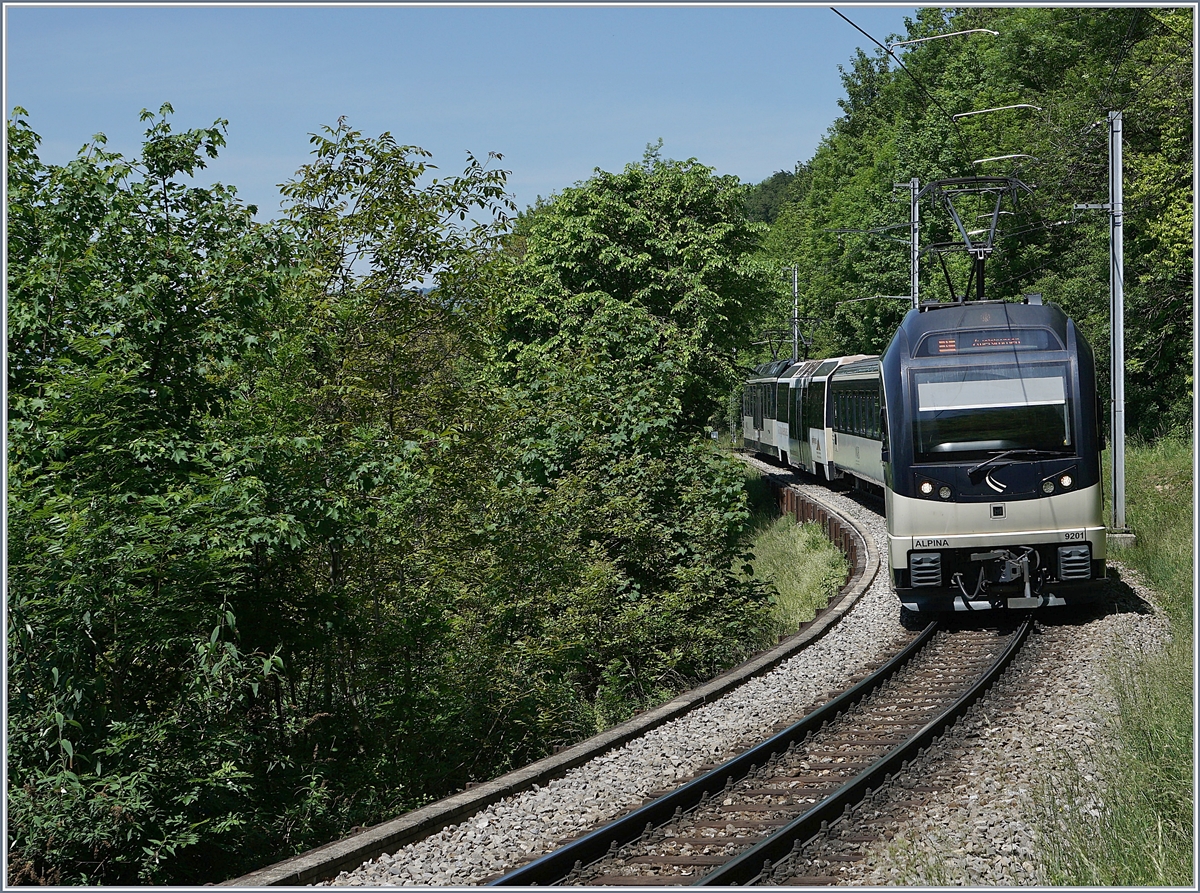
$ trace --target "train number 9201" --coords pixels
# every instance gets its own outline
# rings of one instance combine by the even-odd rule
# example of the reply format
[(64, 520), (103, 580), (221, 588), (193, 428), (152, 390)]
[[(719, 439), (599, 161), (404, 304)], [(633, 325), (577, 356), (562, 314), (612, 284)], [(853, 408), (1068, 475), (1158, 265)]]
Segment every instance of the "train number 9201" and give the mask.
[(1065, 531), (1062, 538), (1066, 541), (1080, 541), (1085, 539), (1085, 535), (1084, 531)]

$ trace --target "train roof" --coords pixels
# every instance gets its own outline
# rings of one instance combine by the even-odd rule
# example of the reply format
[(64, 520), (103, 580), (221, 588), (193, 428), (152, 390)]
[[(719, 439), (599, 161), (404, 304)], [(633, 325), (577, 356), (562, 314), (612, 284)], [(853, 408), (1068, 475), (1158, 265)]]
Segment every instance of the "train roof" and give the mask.
[(794, 378), (799, 378), (812, 375), (825, 360), (819, 359), (809, 359), (797, 363), (793, 369), (789, 372), (787, 377)]
[(909, 310), (900, 326), (914, 344), (926, 333), (970, 329), (1043, 327), (1054, 331), (1065, 344), (1067, 340), (1067, 316), (1056, 304), (1022, 303), (999, 301), (971, 301), (928, 305), (919, 310)]
[(862, 362), (878, 363), (878, 356), (858, 354), (844, 357), (820, 358), (796, 361), (791, 359), (778, 360), (756, 366), (749, 376), (749, 381), (778, 380), (793, 378), (810, 378), (825, 370), (825, 375), (832, 375), (834, 371), (847, 368), (848, 363), (857, 367)]
[(789, 358), (774, 361), (755, 367), (750, 376), (751, 379), (772, 378), (777, 378), (781, 376), (787, 368), (795, 362), (793, 359)]
[(871, 355), (854, 360), (839, 367), (834, 376), (835, 380), (858, 376), (875, 376), (879, 375), (880, 359), (878, 355)]

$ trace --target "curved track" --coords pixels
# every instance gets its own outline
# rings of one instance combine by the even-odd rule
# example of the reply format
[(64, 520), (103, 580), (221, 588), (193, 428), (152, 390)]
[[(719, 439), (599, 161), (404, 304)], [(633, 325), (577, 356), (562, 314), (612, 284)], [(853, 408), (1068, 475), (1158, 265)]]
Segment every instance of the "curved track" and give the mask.
[[(604, 732), (529, 765), (347, 837), (223, 883), (228, 886), (302, 885), (331, 879), (343, 871), (353, 872), (379, 858), (436, 835), (504, 801), (556, 780), (600, 757), (710, 704), (751, 681), (767, 675), (825, 637), (854, 608), (876, 580), (880, 558), (875, 536), (856, 520), (826, 503), (819, 494), (783, 489), (792, 496), (781, 502), (781, 509), (822, 524), (828, 536), (847, 554), (852, 567), (851, 577), (826, 609), (779, 645), (691, 691)], [(777, 486), (784, 488), (792, 476), (775, 468), (765, 467)]]
[(831, 827), (858, 802), (875, 791), (955, 721), (996, 681), (1019, 650), (1034, 622), (1029, 617), (1006, 637), (987, 630), (944, 630), (931, 623), (910, 646), (875, 672), (786, 730), (689, 783), (610, 824), (491, 882), (497, 886), (565, 883), (595, 885), (742, 885), (770, 879), (773, 869), (804, 843)]

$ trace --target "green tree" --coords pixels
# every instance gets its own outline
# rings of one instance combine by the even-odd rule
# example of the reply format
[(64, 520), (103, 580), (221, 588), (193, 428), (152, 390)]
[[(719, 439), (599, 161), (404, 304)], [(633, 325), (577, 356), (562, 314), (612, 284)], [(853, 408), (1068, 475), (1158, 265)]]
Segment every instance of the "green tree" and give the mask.
[(290, 249), (277, 231), (257, 225), (231, 189), (184, 184), (224, 143), (224, 124), (174, 134), (165, 104), (159, 114), (142, 113), (149, 125), (140, 160), (105, 152), (100, 134), (66, 166), (44, 165), (37, 156), (38, 139), (17, 108), (9, 126), (9, 147), (8, 388), (9, 844), (16, 864), (43, 880), (130, 882), (175, 878), (164, 862), (204, 860), (233, 838), (247, 818), (243, 799), (259, 686), (278, 671), (278, 659), (241, 648), (229, 596), (247, 574), (246, 534), (258, 521), (247, 511), (253, 492), (229, 470), (239, 447), (209, 436), (209, 421), (226, 413), (233, 398), (227, 372), (256, 349)]
[[(650, 343), (679, 377), (675, 385), (686, 431), (695, 431), (706, 421), (729, 381), (737, 377), (732, 356), (751, 339), (753, 318), (769, 298), (771, 273), (751, 260), (764, 228), (745, 222), (737, 178), (719, 177), (695, 161), (663, 161), (651, 146), (641, 164), (631, 164), (618, 174), (597, 171), (593, 179), (563, 192), (530, 215), (523, 234), (526, 240), (517, 295), (502, 312), (501, 323), (511, 351), (530, 356), (546, 349), (551, 340), (565, 348), (590, 323), (596, 308), (615, 301), (646, 320), (656, 331)], [(629, 338), (613, 338), (606, 355), (615, 358)]]
[[(759, 184), (747, 187), (745, 203), (747, 216), (752, 222), (773, 223), (782, 205), (793, 191), (796, 173), (782, 170), (775, 173)], [(802, 168), (798, 163), (797, 168)]]
[(663, 161), (652, 146), (642, 161), (616, 173), (601, 172), (541, 204), (521, 219), (513, 289), (498, 306), (500, 356), (497, 367), (524, 420), (518, 454), (523, 475), (547, 488), (549, 503), (567, 508), (575, 551), (589, 560), (596, 585), (565, 594), (555, 628), (563, 640), (588, 642), (593, 660), (580, 668), (579, 684), (609, 720), (725, 665), (762, 634), (764, 618), (760, 595), (734, 575), (746, 512), (738, 471), (706, 447), (705, 426), (736, 377), (733, 352), (747, 341), (754, 314), (770, 298), (770, 274), (749, 261), (762, 229), (745, 221), (739, 184), (692, 161)]
[(539, 594), (582, 576), (558, 546), (560, 525), (538, 496), (496, 464), (496, 430), (505, 428), (503, 402), (481, 383), (492, 272), (486, 261), (506, 209), (501, 172), (470, 159), (462, 177), (434, 177), (423, 150), (361, 136), (343, 123), (314, 138), (314, 158), (285, 189), (290, 213), (284, 225), (258, 227), (230, 189), (189, 187), (180, 181), (223, 145), (223, 126), (173, 134), (164, 109), (150, 120), (142, 162), (104, 153), (99, 138), (67, 167), (44, 166), (20, 111), (10, 125), (10, 397), (9, 502), (10, 842), (15, 880), (193, 883), (210, 878), (213, 864), (232, 875), (382, 818), (544, 752), (576, 726), (577, 697), (551, 660), (564, 650), (541, 636)]
[(249, 604), (271, 599), (278, 607), (243, 623), (248, 641), (278, 644), (290, 672), (279, 700), (280, 748), (289, 776), (305, 777), (311, 791), (275, 829), (288, 848), (300, 848), (413, 806), (547, 747), (561, 693), (532, 659), (514, 654), (514, 642), (526, 634), (538, 574), (556, 572), (555, 560), (537, 563), (555, 529), (517, 484), (510, 487), (494, 443), (506, 420), (482, 373), (489, 340), (486, 296), (497, 287), (488, 262), (509, 210), (504, 171), (470, 157), (461, 176), (442, 176), (421, 148), (399, 144), (389, 133), (367, 138), (341, 121), (313, 137), (312, 158), (284, 188), (286, 228), (298, 245), (300, 267), (277, 303), (272, 361), (253, 373), (236, 422), (242, 432), (270, 445), (262, 476), (271, 512), (291, 519), (302, 548), (295, 552), (257, 551), (254, 583), (242, 596)]

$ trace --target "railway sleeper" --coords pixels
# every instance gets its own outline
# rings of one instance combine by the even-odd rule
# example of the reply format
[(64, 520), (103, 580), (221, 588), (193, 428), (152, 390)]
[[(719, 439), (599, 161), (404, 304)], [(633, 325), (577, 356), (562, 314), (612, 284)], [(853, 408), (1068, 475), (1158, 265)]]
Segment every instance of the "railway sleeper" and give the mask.
[(607, 875), (596, 878), (583, 882), (588, 886), (680, 886), (696, 878), (691, 877), (672, 875), (649, 875), (619, 876)]
[[(953, 691), (929, 682), (947, 673), (928, 666), (934, 659), (953, 660), (955, 655), (975, 653), (967, 669), (957, 664), (954, 675), (974, 675), (975, 663), (981, 670), (991, 655), (981, 655), (977, 639), (963, 650), (934, 633), (936, 628), (931, 625), (889, 665), (888, 674), (905, 673), (910, 687), (913, 673), (925, 673), (924, 695), (906, 697), (907, 706), (903, 717), (887, 716), (887, 706), (871, 705), (863, 689), (835, 695), (833, 702), (825, 705), (806, 721), (808, 732), (782, 732), (766, 743), (762, 750), (739, 756), (742, 778), (751, 778), (759, 769), (755, 766), (745, 769), (751, 758), (765, 770), (761, 774), (784, 778), (783, 784), (796, 785), (796, 776), (779, 776), (781, 755), (785, 749), (792, 754), (790, 761), (810, 776), (814, 776), (825, 790), (815, 791), (796, 788), (763, 790), (761, 777), (751, 782), (761, 787), (748, 789), (755, 795), (770, 797), (787, 802), (751, 803), (732, 803), (725, 808), (729, 815), (695, 815), (687, 829), (677, 825), (676, 830), (695, 837), (706, 827), (727, 834), (741, 830), (767, 832), (782, 828), (795, 838), (786, 839), (777, 833), (753, 842), (727, 837), (704, 838), (703, 847), (734, 847), (742, 852), (712, 873), (696, 874), (686, 872), (663, 875), (630, 875), (625, 872), (584, 879), (583, 875), (573, 879), (591, 885), (654, 885), (698, 882), (702, 884), (744, 884), (759, 880), (769, 882), (786, 874), (799, 875), (787, 862), (790, 848), (796, 853), (799, 840), (825, 838), (825, 852), (816, 857), (848, 862), (862, 857), (861, 847), (850, 854), (845, 851), (846, 842), (828, 840), (830, 826), (837, 826), (853, 814), (852, 801), (860, 801), (863, 812), (879, 813), (871, 801), (873, 794), (878, 799), (880, 783), (889, 783), (895, 770), (877, 766), (886, 749), (898, 760), (900, 753), (889, 746), (894, 743), (892, 735), (874, 735), (883, 746), (862, 751), (832, 750), (828, 737), (838, 738), (837, 727), (865, 719), (869, 709), (871, 721), (905, 719), (910, 731), (916, 726), (921, 735), (907, 746), (905, 762), (912, 759), (914, 751), (921, 756), (944, 732), (929, 725), (936, 713), (948, 720), (966, 707), (956, 689), (967, 686), (954, 685)], [(689, 801), (705, 812), (715, 809), (715, 799), (730, 799), (728, 782), (723, 790), (718, 779), (701, 778), (686, 786), (701, 795)], [(819, 750), (804, 752), (795, 742), (812, 736), (817, 725), (828, 735), (825, 742), (811, 741)], [(609, 865), (634, 858), (620, 847), (613, 835), (608, 857)], [(847, 797), (845, 802), (824, 795), (830, 785), (840, 786)], [(855, 704), (861, 704), (854, 717), (837, 719), (838, 726), (832, 726), (828, 716), (847, 713)], [(667, 835), (654, 846), (667, 848), (680, 846)], [(638, 864), (661, 864), (664, 857), (638, 856), (650, 861)], [(935, 702), (935, 690), (943, 696), (936, 701), (953, 703), (953, 709), (941, 707)], [(988, 673), (1000, 673), (1008, 656), (1004, 661), (995, 662)], [(669, 821), (662, 817), (649, 824), (663, 828)], [(861, 815), (857, 823), (870, 823), (875, 816)], [(762, 815), (765, 820), (753, 821), (739, 816)], [(915, 663), (912, 658), (923, 648), (929, 648)], [(634, 840), (641, 826), (629, 836), (623, 836), (622, 840)], [(863, 741), (846, 742), (846, 746), (862, 747)], [(894, 723), (883, 727), (899, 731), (900, 724)], [(597, 838), (610, 833), (606, 828), (594, 834)], [(871, 770), (871, 776), (858, 774), (857, 770)], [(850, 771), (857, 772), (852, 779), (841, 774)], [(513, 877), (507, 883), (529, 883)], [(928, 798), (921, 797), (915, 805), (923, 804)], [(733, 798), (748, 796), (744, 790)], [(899, 805), (899, 798), (888, 806)], [(678, 858), (687, 854), (671, 853)], [(820, 833), (814, 826), (819, 821)], [(803, 797), (804, 803), (794, 802)], [(562, 859), (551, 854), (548, 858)], [(681, 794), (680, 788), (672, 796)]]
[(793, 875), (783, 883), (787, 886), (817, 886), (836, 885), (840, 882), (838, 877), (826, 875)]

